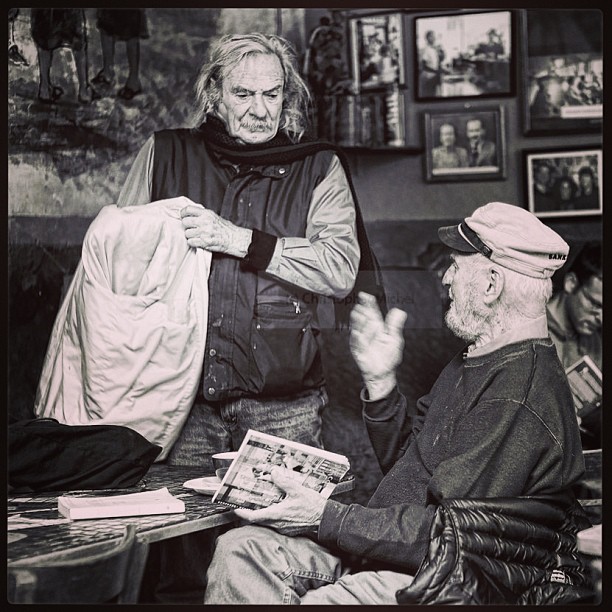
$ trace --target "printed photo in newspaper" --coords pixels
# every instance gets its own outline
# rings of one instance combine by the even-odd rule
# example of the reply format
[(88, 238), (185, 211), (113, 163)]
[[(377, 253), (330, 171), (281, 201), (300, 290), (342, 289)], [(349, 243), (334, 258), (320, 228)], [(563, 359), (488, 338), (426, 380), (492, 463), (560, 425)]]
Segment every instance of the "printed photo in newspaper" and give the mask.
[(349, 460), (342, 455), (252, 430), (249, 430), (235, 458), (224, 477), (212, 501), (235, 507), (254, 509), (266, 507), (281, 500), (285, 493), (270, 480), (271, 469), (276, 466), (284, 467), (290, 470), (292, 475), (304, 486), (315, 490), (328, 498), (350, 468)]

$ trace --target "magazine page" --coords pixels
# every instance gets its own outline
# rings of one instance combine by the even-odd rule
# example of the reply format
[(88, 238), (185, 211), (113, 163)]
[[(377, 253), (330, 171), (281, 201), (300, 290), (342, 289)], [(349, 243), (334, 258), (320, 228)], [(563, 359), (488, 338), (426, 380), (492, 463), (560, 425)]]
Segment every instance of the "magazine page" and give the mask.
[(301, 485), (315, 490), (328, 498), (350, 467), (347, 458), (341, 455), (249, 429), (238, 452), (238, 456), (232, 463), (212, 501), (226, 504), (231, 506), (252, 509), (262, 508), (279, 501), (284, 497), (284, 492), (270, 481), (270, 470), (276, 466), (287, 467)]
[(588, 355), (586, 355), (566, 369), (566, 373), (574, 399), (576, 411), (579, 417), (585, 410), (597, 407), (601, 404), (602, 396), (602, 374), (593, 361)]

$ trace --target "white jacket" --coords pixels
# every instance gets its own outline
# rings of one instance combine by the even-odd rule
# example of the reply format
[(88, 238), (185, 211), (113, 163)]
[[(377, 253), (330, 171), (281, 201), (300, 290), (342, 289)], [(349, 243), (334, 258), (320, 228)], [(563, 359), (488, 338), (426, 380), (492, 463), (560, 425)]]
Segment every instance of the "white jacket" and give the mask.
[(114, 424), (130, 427), (164, 449), (157, 460), (164, 459), (178, 436), (191, 408), (200, 379), (206, 338), (208, 306), (208, 279), (212, 253), (188, 246), (179, 214), (182, 207), (194, 203), (184, 196), (121, 209), (113, 205), (102, 208), (85, 235), (80, 262), (55, 321), (41, 374), (34, 411), (38, 417), (52, 417), (65, 424)]

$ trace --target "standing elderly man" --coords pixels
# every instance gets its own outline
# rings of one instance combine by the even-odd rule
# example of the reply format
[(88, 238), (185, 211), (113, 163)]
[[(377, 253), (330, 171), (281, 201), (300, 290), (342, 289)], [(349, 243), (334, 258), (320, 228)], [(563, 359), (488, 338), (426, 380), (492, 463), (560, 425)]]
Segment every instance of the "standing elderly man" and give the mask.
[(213, 251), (209, 283), (209, 315), (201, 391), (168, 460), (170, 464), (197, 465), (213, 471), (209, 456), (220, 451), (237, 450), (247, 430), (251, 428), (312, 445), (321, 445), (321, 414), (328, 401), (317, 342), (316, 295), (344, 299), (354, 286), (360, 264), (367, 266), (369, 256), (348, 174), (331, 144), (306, 140), (308, 90), (298, 73), (291, 49), (281, 37), (258, 34), (224, 36), (212, 50), (210, 62), (202, 68), (196, 84), (197, 104), (194, 129), (163, 130), (154, 134), (142, 148), (120, 195), (119, 206), (132, 205), (183, 195), (194, 201), (181, 212), (188, 245)]
[(395, 372), (402, 358), (404, 312), (392, 308), (384, 321), (373, 297), (362, 294), (351, 315), (351, 349), (366, 385), (362, 393), (364, 420), (384, 476), (366, 507), (322, 498), (317, 492), (297, 486), (278, 469), (272, 471), (273, 481), (286, 491), (286, 499), (263, 510), (235, 510), (244, 521), (257, 523), (232, 530), (219, 538), (208, 575), (205, 603), (396, 604), (395, 591), (409, 585), (429, 546), (429, 529), (438, 504), (445, 499), (531, 496), (565, 492), (580, 478), (584, 470), (579, 434), (568, 383), (546, 328), (546, 304), (551, 292), (551, 276), (568, 255), (568, 244), (525, 209), (502, 203), (491, 203), (481, 207), (457, 226), (439, 228), (440, 239), (453, 249), (452, 262), (442, 281), (448, 288), (451, 304), (445, 318), (449, 329), (470, 344), (444, 368), (430, 392), (411, 407), (398, 389)]
[[(367, 241), (344, 155), (330, 144), (306, 139), (309, 92), (300, 76), (289, 44), (279, 36), (256, 34), (223, 36), (211, 50), (210, 62), (202, 67), (196, 83), (195, 128), (157, 131), (142, 147), (119, 197), (118, 206), (137, 205), (184, 195), (194, 202), (180, 211), (188, 245), (212, 251), (209, 287), (208, 325), (201, 387), (188, 418), (166, 461), (172, 465), (200, 465), (202, 473), (213, 472), (212, 453), (237, 450), (248, 428), (321, 447), (322, 412), (328, 403), (317, 337), (319, 333), (316, 310), (318, 295), (335, 299), (337, 320), (348, 322), (348, 310), (354, 301), (349, 294), (363, 279), (385, 301), (379, 273)], [(180, 555), (187, 564), (182, 569), (173, 561), (167, 570), (184, 575), (198, 562), (192, 551)]]

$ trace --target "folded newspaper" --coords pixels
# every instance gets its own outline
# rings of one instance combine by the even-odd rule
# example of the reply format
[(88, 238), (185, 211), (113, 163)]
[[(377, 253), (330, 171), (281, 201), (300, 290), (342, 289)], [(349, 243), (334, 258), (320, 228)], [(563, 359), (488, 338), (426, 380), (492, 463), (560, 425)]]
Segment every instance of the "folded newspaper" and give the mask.
[(591, 410), (600, 406), (602, 399), (602, 373), (593, 361), (588, 355), (585, 355), (566, 369), (566, 373), (573, 396), (576, 412), (579, 417)]
[(242, 443), (237, 456), (230, 466), (212, 500), (233, 507), (256, 509), (266, 507), (283, 499), (285, 493), (270, 480), (271, 469), (275, 466), (288, 468), (297, 481), (304, 486), (315, 490), (328, 498), (351, 467), (346, 456), (249, 429)]

